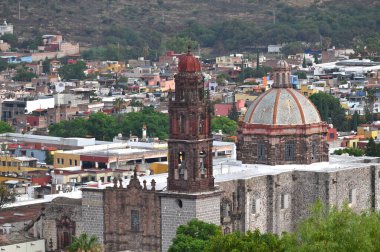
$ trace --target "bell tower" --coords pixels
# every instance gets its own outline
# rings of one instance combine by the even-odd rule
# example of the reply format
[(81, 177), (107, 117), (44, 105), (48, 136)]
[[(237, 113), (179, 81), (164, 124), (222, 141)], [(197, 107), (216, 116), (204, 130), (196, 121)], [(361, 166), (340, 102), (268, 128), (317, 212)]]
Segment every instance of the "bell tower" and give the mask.
[(178, 72), (175, 76), (175, 95), (169, 100), (170, 137), (168, 142), (169, 156), (169, 164), (168, 191), (191, 192), (214, 190), (214, 181), (212, 169), (212, 137), (210, 127), (210, 106), (208, 94), (204, 88), (204, 82), (199, 61), (189, 51), (187, 54), (181, 56), (179, 60)]
[(167, 190), (160, 193), (161, 201), (162, 245), (162, 251), (166, 252), (169, 248), (179, 226), (185, 224), (192, 219), (198, 219), (203, 221), (220, 225), (220, 198), (221, 192), (215, 188), (212, 166), (212, 139), (210, 126), (211, 116), (211, 111), (208, 93), (204, 88), (204, 80), (202, 75), (200, 62), (191, 54), (190, 47), (188, 53), (179, 57), (178, 73), (175, 76), (175, 93), (169, 95), (169, 105), (170, 133), (168, 142), (169, 158), (169, 167), (167, 183)]

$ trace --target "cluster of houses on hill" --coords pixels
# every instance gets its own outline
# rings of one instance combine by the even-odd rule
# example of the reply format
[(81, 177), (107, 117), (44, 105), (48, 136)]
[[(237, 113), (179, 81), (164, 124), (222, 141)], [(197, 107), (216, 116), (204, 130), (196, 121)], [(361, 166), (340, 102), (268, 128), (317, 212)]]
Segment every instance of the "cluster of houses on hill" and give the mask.
[[(18, 190), (19, 194), (15, 204), (19, 210), (9, 209), (5, 212), (13, 217), (11, 225), (18, 226), (29, 225), (41, 209), (22, 207), (38, 199), (41, 206), (59, 196), (65, 195), (74, 199), (78, 198), (78, 188), (84, 185), (95, 187), (106, 184), (113, 184), (115, 177), (124, 181), (130, 179), (135, 171), (139, 176), (164, 173), (168, 171), (168, 157), (167, 143), (157, 139), (147, 141), (146, 130), (142, 124), (142, 137), (117, 135), (112, 142), (99, 141), (93, 138), (65, 138), (48, 136), (48, 127), (53, 124), (77, 118), (87, 118), (90, 114), (100, 112), (109, 114), (136, 111), (136, 101), (145, 106), (150, 106), (163, 113), (168, 113), (168, 94), (175, 91), (174, 77), (177, 72), (180, 53), (171, 51), (166, 52), (154, 62), (143, 57), (126, 61), (85, 61), (86, 67), (84, 72), (87, 77), (83, 80), (74, 79), (64, 80), (57, 70), (66, 65), (75, 64), (82, 60), (79, 51), (79, 44), (64, 41), (61, 34), (42, 36), (43, 43), (36, 52), (22, 53), (8, 52), (6, 43), (0, 41), (0, 59), (11, 65), (22, 64), (37, 76), (29, 81), (15, 81), (14, 77), (17, 73), (17, 68), (8, 68), (0, 73), (0, 119), (15, 127), (16, 133), (0, 134), (2, 149), (0, 153), (0, 180), (13, 190)], [(372, 113), (379, 113), (380, 62), (363, 59), (348, 59), (353, 50), (337, 50), (333, 48), (327, 51), (306, 51), (296, 55), (290, 55), (287, 60), (292, 69), (290, 80), (292, 86), (307, 97), (319, 92), (324, 92), (335, 96), (346, 110), (347, 117), (355, 113), (363, 116), (366, 103), (367, 89), (373, 89), (375, 96)], [(274, 81), (270, 71), (263, 77), (244, 76), (245, 69), (274, 68), (278, 61), (279, 46), (268, 46), (268, 51), (252, 56), (243, 53), (224, 55), (211, 59), (201, 59), (201, 65), (205, 86), (214, 104), (214, 115), (219, 116), (228, 116), (235, 102), (239, 115), (243, 117), (249, 106), (262, 93), (272, 88)], [(334, 147), (355, 147), (364, 148), (367, 140), (371, 137), (377, 139), (380, 126), (375, 122), (371, 124), (360, 125), (356, 132), (338, 133), (333, 124), (328, 126), (327, 141)], [(218, 163), (218, 158), (235, 157), (235, 143), (222, 141), (226, 139), (222, 132), (215, 132), (213, 150), (216, 166), (220, 167), (220, 174), (223, 174), (223, 162)], [(8, 225), (11, 219), (0, 216), (0, 225), (5, 233), (9, 232)], [(114, 102), (121, 98), (125, 103), (121, 109)], [(48, 158), (53, 158), (51, 166), (46, 164)], [(0, 25), (0, 35), (3, 29)], [(3, 26), (10, 26), (5, 22)], [(214, 167), (214, 174), (218, 169)], [(63, 56), (66, 60), (60, 61)], [(47, 66), (42, 62), (48, 62)]]

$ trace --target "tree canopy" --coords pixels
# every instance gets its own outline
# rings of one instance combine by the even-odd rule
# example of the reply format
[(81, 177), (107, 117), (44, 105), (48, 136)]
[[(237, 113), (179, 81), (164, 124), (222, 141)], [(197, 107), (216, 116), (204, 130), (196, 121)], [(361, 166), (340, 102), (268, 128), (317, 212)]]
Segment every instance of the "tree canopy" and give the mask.
[(0, 134), (9, 132), (13, 132), (15, 131), (13, 127), (9, 124), (7, 122), (1, 121), (0, 122)]
[(340, 131), (346, 131), (349, 129), (349, 125), (348, 121), (345, 116), (345, 111), (342, 107), (338, 99), (331, 95), (321, 92), (313, 94), (309, 97), (318, 110), (322, 120), (332, 124)]
[(86, 70), (86, 63), (82, 61), (78, 61), (77, 63), (73, 64), (67, 64), (58, 69), (59, 75), (63, 78), (61, 79), (68, 80), (75, 79), (82, 80), (86, 77), (84, 73), (84, 70)]
[(11, 189), (8, 188), (5, 184), (1, 183), (0, 184), (0, 209), (5, 205), (14, 202), (16, 199), (17, 193)]
[(73, 241), (69, 247), (68, 246), (68, 251), (73, 252), (83, 251), (84, 252), (99, 252), (103, 251), (101, 246), (99, 242), (98, 243), (98, 238), (94, 235), (93, 234), (90, 238), (85, 232), (78, 237), (73, 236)]
[[(311, 251), (332, 251), (336, 252), (357, 251), (380, 251), (380, 244), (378, 240), (380, 236), (380, 213), (371, 210), (360, 213), (355, 213), (346, 203), (342, 208), (332, 207), (328, 207), (318, 200), (311, 208), (309, 217), (301, 220), (295, 231), (290, 233), (284, 233), (279, 236), (270, 233), (262, 234), (258, 231), (249, 231), (245, 234), (235, 232), (223, 235), (221, 233), (215, 225), (191, 221), (191, 224), (180, 226), (177, 230), (177, 235), (173, 240), (173, 244), (169, 250), (171, 252), (184, 251), (193, 251), (216, 252), (239, 252), (262, 251), (274, 252)], [(197, 235), (205, 233), (208, 226), (212, 227), (208, 235)]]
[(127, 136), (131, 133), (140, 137), (142, 136), (141, 130), (144, 123), (147, 125), (149, 137), (157, 137), (163, 140), (168, 138), (169, 126), (168, 116), (165, 114), (157, 112), (152, 107), (144, 107), (140, 112), (131, 112), (127, 114), (108, 115), (100, 112), (96, 113), (90, 115), (88, 120), (81, 118), (68, 121), (62, 121), (56, 124), (49, 126), (49, 134), (53, 136), (66, 137), (93, 137), (99, 140), (109, 141), (113, 139), (113, 137), (120, 133)]
[(234, 135), (236, 134), (237, 126), (237, 122), (228, 118), (229, 117), (223, 116), (214, 116), (211, 121), (211, 125), (212, 131), (216, 132), (220, 130), (222, 130), (222, 132), (227, 134), (230, 135)]

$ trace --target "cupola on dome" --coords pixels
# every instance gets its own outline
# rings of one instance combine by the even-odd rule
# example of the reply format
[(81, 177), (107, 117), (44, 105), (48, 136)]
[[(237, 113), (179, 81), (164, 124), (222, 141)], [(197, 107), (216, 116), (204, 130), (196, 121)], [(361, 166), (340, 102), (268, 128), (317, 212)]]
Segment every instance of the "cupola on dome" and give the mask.
[(201, 70), (201, 66), (199, 60), (191, 54), (190, 48), (189, 46), (188, 53), (186, 54), (184, 54), (179, 57), (178, 70), (178, 72), (189, 72), (191, 73), (196, 72), (200, 72)]

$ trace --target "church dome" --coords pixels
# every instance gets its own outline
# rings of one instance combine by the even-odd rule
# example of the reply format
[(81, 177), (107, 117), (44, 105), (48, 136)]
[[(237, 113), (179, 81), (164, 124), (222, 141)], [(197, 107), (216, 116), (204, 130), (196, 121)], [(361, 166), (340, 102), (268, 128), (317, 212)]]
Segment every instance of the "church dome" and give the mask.
[(244, 121), (247, 124), (274, 125), (304, 125), (308, 124), (321, 123), (321, 119), (319, 113), (311, 101), (296, 90), (289, 88), (272, 88), (257, 98), (250, 106), (245, 116)]
[(190, 47), (187, 54), (184, 54), (179, 57), (178, 69), (178, 72), (191, 72), (189, 73), (200, 72), (201, 70), (201, 66), (199, 60), (191, 54), (190, 49)]
[(279, 68), (289, 68), (289, 64), (284, 60), (281, 60), (277, 62), (276, 67)]

